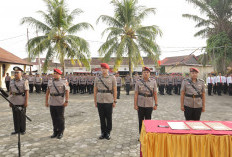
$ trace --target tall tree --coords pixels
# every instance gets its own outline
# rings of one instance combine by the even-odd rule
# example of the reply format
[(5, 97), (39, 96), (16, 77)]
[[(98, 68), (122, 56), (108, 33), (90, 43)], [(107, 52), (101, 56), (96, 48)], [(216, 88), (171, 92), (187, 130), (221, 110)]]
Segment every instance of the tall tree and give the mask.
[[(226, 64), (227, 66), (229, 61), (230, 63), (232, 60), (230, 56), (232, 56), (232, 52), (230, 48), (230, 47), (232, 40), (232, 0), (187, 0), (188, 2), (193, 4), (199, 9), (202, 16), (187, 14), (183, 14), (183, 17), (188, 18), (193, 20), (198, 23), (194, 26), (197, 28), (202, 28), (194, 35), (196, 36), (200, 36), (204, 38), (207, 38), (207, 46), (206, 50), (208, 55), (204, 55), (203, 59), (205, 60), (204, 58), (205, 56), (210, 58), (211, 62), (216, 70), (219, 71), (226, 72)], [(229, 57), (227, 58), (223, 57), (225, 56)]]
[(79, 65), (83, 64), (89, 68), (89, 61), (90, 55), (88, 42), (84, 39), (76, 35), (76, 33), (85, 29), (93, 28), (91, 24), (84, 22), (73, 24), (75, 17), (84, 12), (80, 9), (75, 9), (70, 12), (64, 0), (42, 0), (46, 3), (47, 9), (46, 11), (38, 11), (42, 18), (44, 22), (38, 20), (32, 17), (24, 17), (21, 22), (21, 24), (27, 24), (43, 35), (40, 35), (29, 40), (26, 46), (29, 54), (29, 58), (35, 58), (38, 54), (42, 54), (46, 51), (46, 59), (43, 67), (44, 71), (47, 71), (49, 65), (49, 61), (54, 57), (58, 58), (62, 66), (63, 74), (65, 70), (65, 58), (71, 58), (73, 65), (76, 60)]
[(199, 15), (184, 14), (181, 16), (194, 20), (197, 24), (194, 26), (197, 28), (203, 28), (194, 35), (196, 36), (200, 36), (204, 38), (209, 38), (211, 35), (215, 35), (221, 33), (221, 32), (225, 32), (230, 38), (232, 41), (232, 0), (187, 0), (188, 2), (193, 4), (199, 9), (201, 14), (202, 14), (202, 17), (198, 16)]
[(155, 8), (148, 8), (144, 6), (139, 6), (137, 0), (112, 0), (111, 3), (114, 7), (114, 17), (107, 15), (102, 15), (98, 18), (97, 23), (100, 21), (110, 26), (103, 31), (102, 36), (108, 33), (106, 41), (101, 46), (98, 51), (102, 57), (104, 54), (104, 59), (106, 62), (109, 61), (112, 56), (116, 56), (115, 69), (119, 67), (124, 57), (128, 57), (129, 71), (132, 76), (132, 68), (139, 63), (143, 64), (142, 52), (151, 58), (157, 61), (159, 57), (160, 53), (159, 47), (156, 42), (157, 35), (162, 35), (161, 30), (155, 25), (147, 26), (143, 26), (142, 22), (150, 13), (155, 15)]

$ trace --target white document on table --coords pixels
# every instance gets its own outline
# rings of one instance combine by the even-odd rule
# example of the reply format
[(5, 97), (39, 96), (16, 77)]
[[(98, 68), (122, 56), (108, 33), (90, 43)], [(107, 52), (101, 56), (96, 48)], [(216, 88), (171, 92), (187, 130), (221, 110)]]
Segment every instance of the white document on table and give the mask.
[(190, 126), (193, 130), (212, 130), (210, 128), (203, 123), (201, 122), (186, 122), (186, 124)]
[(230, 128), (219, 122), (208, 122), (204, 123), (206, 124), (212, 128), (217, 131), (232, 131), (232, 128)]
[(176, 130), (190, 130), (184, 122), (167, 122), (171, 129)]

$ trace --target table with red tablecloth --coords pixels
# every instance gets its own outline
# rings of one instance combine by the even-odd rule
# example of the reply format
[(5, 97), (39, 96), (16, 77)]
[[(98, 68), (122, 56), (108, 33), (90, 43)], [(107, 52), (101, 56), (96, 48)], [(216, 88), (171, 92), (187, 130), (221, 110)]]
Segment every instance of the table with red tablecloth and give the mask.
[[(146, 157), (232, 157), (232, 131), (216, 131), (211, 128), (211, 130), (193, 130), (189, 126), (190, 130), (172, 130), (170, 127), (168, 128), (157, 127), (160, 125), (168, 126), (168, 122), (187, 122), (185, 121), (175, 121), (153, 120), (144, 120), (143, 123), (141, 132), (140, 136), (141, 148), (141, 156)], [(227, 121), (223, 122), (219, 122), (231, 128), (232, 128), (232, 121)], [(210, 121), (199, 121), (202, 122), (212, 122)]]

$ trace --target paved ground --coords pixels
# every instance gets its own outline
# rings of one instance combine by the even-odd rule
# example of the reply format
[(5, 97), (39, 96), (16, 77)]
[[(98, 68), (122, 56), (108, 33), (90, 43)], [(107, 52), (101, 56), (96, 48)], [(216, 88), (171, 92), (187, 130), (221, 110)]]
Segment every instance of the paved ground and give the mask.
[[(44, 107), (45, 94), (30, 94), (29, 105), (27, 112), (27, 115), (34, 121), (30, 122), (27, 122), (27, 134), (22, 137), (22, 156), (39, 157), (58, 157), (62, 156), (83, 157), (105, 157), (122, 156), (126, 157), (133, 156), (139, 156), (138, 128), (137, 115), (133, 108), (133, 93), (129, 96), (127, 96), (123, 92), (121, 98), (118, 102), (117, 106), (114, 110), (113, 117), (113, 125), (112, 138), (110, 141), (104, 140), (97, 140), (100, 133), (99, 119), (98, 114), (93, 102), (93, 95), (71, 95), (70, 99), (70, 103), (65, 112), (66, 122), (66, 128), (64, 138), (60, 140), (56, 139), (50, 139), (49, 137), (52, 133), (52, 127), (51, 120), (48, 108)], [(11, 136), (10, 134), (13, 130), (12, 113), (6, 102), (0, 97), (0, 157), (6, 157), (17, 156), (17, 136)], [(232, 120), (232, 97), (226, 96), (212, 96), (206, 98), (206, 111), (202, 116), (202, 120), (218, 120), (227, 121)], [(171, 96), (159, 96), (158, 98), (159, 105), (158, 110), (154, 112), (152, 118), (162, 120), (184, 120), (183, 114), (180, 110), (180, 97), (175, 95)]]

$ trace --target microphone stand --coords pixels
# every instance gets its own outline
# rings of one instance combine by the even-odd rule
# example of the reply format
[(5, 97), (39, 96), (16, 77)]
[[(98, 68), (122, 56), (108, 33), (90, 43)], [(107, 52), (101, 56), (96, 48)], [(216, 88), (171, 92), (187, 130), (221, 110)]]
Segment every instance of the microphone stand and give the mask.
[[(13, 110), (16, 110), (20, 112), (21, 116), (25, 116), (27, 120), (32, 121), (27, 115), (23, 112), (22, 111), (19, 107), (14, 105), (7, 97), (8, 97), (8, 95), (0, 86), (0, 94), (6, 101), (10, 103)], [(21, 157), (21, 143), (20, 132), (18, 132), (18, 157)], [(20, 121), (19, 123), (21, 123)]]

